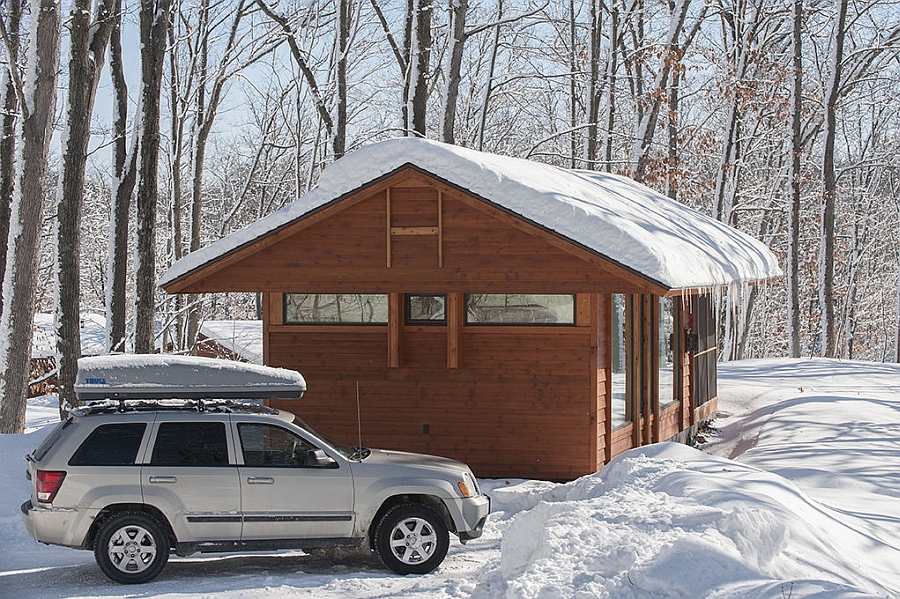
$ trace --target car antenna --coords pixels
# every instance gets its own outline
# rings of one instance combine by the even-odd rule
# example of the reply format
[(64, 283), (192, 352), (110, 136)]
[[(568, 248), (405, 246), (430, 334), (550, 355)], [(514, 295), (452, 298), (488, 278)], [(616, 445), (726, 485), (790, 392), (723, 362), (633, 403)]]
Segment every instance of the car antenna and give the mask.
[(360, 409), (359, 382), (357, 379), (356, 384), (356, 392), (357, 414), (358, 436), (358, 447), (361, 451), (362, 447), (361, 422)]

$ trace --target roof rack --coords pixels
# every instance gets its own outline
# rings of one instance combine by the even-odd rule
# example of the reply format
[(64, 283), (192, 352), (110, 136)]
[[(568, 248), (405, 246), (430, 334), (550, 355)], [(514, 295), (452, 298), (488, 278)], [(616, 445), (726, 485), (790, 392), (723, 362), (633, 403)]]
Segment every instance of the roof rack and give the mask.
[(277, 410), (249, 401), (242, 401), (230, 399), (217, 400), (193, 399), (140, 399), (130, 400), (121, 398), (94, 401), (72, 411), (80, 415), (87, 415), (121, 413), (153, 411), (189, 411), (201, 413), (240, 413), (263, 414), (276, 414)]

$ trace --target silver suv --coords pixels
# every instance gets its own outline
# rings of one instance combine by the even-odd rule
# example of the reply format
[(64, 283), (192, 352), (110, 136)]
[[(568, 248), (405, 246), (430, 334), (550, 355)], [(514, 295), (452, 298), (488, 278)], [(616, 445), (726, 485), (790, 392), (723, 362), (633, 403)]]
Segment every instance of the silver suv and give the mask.
[[(71, 412), (27, 458), (32, 495), (20, 508), (30, 536), (43, 543), (93, 550), (100, 569), (111, 579), (124, 584), (150, 581), (162, 571), (172, 551), (183, 557), (193, 553), (370, 546), (387, 567), (401, 574), (428, 574), (445, 559), (451, 531), (463, 542), (480, 537), (491, 503), (480, 491), (471, 470), (463, 463), (439, 457), (345, 446), (318, 433), (294, 415), (227, 397), (300, 395), (306, 385), (296, 372), (195, 358), (131, 357), (80, 360), (78, 397), (107, 398)], [(204, 398), (214, 386), (217, 399)], [(248, 384), (230, 384), (228, 378)]]

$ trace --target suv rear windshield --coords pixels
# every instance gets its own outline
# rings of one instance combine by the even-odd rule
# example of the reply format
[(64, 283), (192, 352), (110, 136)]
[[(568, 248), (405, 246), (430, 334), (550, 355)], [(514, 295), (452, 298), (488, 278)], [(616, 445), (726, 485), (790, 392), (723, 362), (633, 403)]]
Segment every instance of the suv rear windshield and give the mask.
[(64, 421), (59, 423), (34, 451), (31, 455), (36, 462), (40, 462), (53, 446), (63, 435), (66, 428), (72, 424), (72, 419), (70, 417)]

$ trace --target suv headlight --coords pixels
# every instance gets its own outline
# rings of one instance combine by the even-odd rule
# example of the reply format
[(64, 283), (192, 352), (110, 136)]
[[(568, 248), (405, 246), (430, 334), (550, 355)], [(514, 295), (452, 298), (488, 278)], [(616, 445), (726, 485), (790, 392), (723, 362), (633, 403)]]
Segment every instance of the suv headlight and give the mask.
[(465, 473), (463, 477), (463, 481), (458, 482), (457, 485), (463, 497), (467, 498), (475, 496), (479, 494), (478, 486), (473, 476), (469, 473)]

